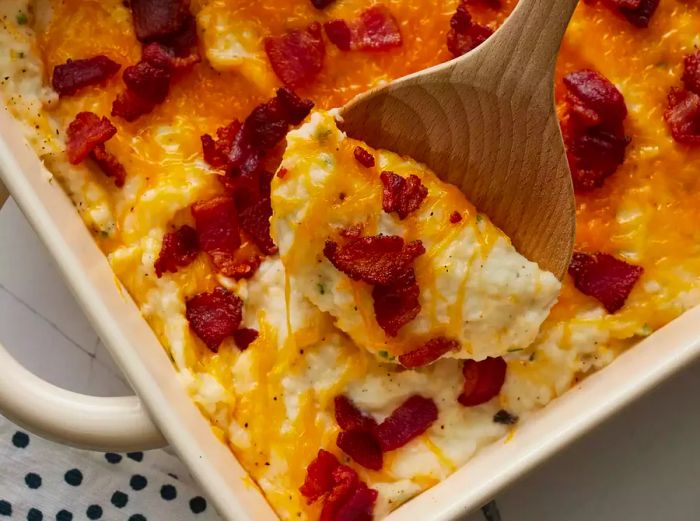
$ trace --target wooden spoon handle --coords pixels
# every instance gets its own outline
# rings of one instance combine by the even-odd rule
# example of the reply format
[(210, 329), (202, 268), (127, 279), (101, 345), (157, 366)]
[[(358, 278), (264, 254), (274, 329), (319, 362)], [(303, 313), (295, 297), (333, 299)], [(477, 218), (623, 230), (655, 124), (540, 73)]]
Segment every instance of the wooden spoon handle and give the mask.
[[(579, 0), (520, 0), (514, 11), (492, 37), (474, 51), (484, 57), (488, 56), (488, 62), (500, 64), (502, 74), (513, 73), (526, 79), (527, 76), (537, 80), (552, 76), (561, 41)], [(459, 73), (461, 59), (456, 61), (454, 70)]]

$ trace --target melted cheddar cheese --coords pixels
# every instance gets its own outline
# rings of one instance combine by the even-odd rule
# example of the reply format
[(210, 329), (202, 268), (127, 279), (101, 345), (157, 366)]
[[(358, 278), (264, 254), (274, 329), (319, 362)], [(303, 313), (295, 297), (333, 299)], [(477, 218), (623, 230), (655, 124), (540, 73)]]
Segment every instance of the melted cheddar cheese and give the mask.
[[(267, 258), (251, 280), (236, 281), (217, 274), (204, 254), (186, 268), (157, 278), (153, 269), (165, 232), (192, 221), (189, 205), (224, 192), (215, 172), (203, 161), (199, 137), (246, 115), (260, 103), (270, 98), (279, 83), (266, 60), (262, 38), (315, 22), (338, 18), (352, 19), (367, 6), (366, 0), (338, 0), (325, 10), (315, 10), (310, 1), (192, 0), (191, 9), (197, 21), (202, 62), (174, 80), (166, 101), (133, 123), (111, 118), (118, 132), (105, 146), (126, 166), (126, 184), (120, 190), (92, 164), (69, 165), (65, 156), (65, 129), (77, 112), (88, 110), (108, 116), (116, 94), (124, 88), (119, 73), (104, 84), (59, 100), (49, 87), (52, 69), (68, 60), (104, 54), (125, 67), (138, 61), (141, 47), (134, 35), (130, 11), (121, 0), (7, 0), (0, 3), (0, 93), (8, 110), (21, 122), (27, 139), (71, 198), (119, 277), (170, 354), (179, 376), (221, 440), (230, 446), (282, 519), (317, 519), (321, 506), (307, 503), (298, 491), (308, 465), (321, 446), (342, 457), (334, 442), (338, 429), (333, 414), (332, 397), (345, 392), (359, 408), (380, 421), (409, 396), (419, 393), (435, 400), (440, 418), (422, 435), (387, 456), (382, 471), (369, 471), (349, 461), (368, 485), (380, 492), (374, 516), (380, 517), (465, 464), (480, 447), (504, 437), (509, 428), (492, 420), (501, 407), (523, 419), (568, 389), (578, 379), (610, 363), (617, 354), (700, 302), (700, 210), (695, 197), (699, 183), (700, 149), (676, 144), (662, 119), (669, 87), (679, 84), (683, 57), (699, 44), (700, 7), (683, 0), (663, 0), (647, 29), (637, 29), (601, 5), (580, 4), (567, 32), (558, 63), (558, 77), (580, 68), (596, 68), (623, 92), (630, 112), (624, 127), (632, 139), (624, 163), (602, 188), (577, 197), (577, 250), (605, 251), (644, 267), (645, 272), (620, 311), (609, 315), (597, 301), (580, 293), (566, 277), (558, 300), (531, 346), (508, 354), (508, 374), (500, 396), (478, 407), (464, 408), (456, 403), (462, 380), (460, 361), (445, 359), (420, 370), (402, 371), (357, 347), (350, 337), (373, 332), (359, 330), (347, 336), (336, 328), (333, 318), (312, 303), (308, 288), (277, 255)], [(320, 77), (297, 93), (314, 101), (320, 110), (337, 107), (368, 88), (451, 58), (444, 41), (458, 0), (384, 0), (399, 22), (404, 45), (385, 53), (342, 52), (329, 43)], [(260, 337), (242, 353), (228, 340), (214, 354), (191, 332), (185, 317), (185, 299), (219, 285), (230, 288), (244, 300), (244, 325), (258, 329)], [(500, 11), (474, 5), (476, 21), (496, 26), (506, 18), (517, 0), (504, 0)], [(473, 225), (475, 211), (445, 190), (444, 206), (457, 206)], [(269, 157), (269, 169), (276, 168), (280, 157)], [(557, 95), (563, 106), (563, 88), (557, 79)], [(280, 244), (287, 238), (277, 231)]]

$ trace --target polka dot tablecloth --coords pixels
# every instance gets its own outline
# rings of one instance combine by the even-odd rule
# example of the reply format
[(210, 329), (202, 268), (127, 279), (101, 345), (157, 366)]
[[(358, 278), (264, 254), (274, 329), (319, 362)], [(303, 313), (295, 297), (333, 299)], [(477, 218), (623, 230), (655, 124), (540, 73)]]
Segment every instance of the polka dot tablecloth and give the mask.
[(198, 489), (178, 459), (161, 450), (125, 453), (102, 453), (77, 450), (47, 441), (27, 432), (0, 416), (0, 520), (59, 521), (103, 520), (112, 521), (221, 521)]

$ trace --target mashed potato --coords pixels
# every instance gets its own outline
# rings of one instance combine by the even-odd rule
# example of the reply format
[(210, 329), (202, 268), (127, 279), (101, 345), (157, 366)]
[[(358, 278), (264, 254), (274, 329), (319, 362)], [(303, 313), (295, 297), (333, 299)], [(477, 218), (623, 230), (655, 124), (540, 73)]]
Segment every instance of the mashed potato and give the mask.
[[(345, 136), (337, 127), (332, 113), (316, 112), (307, 124), (289, 134), (281, 172), (273, 182), (273, 215), (272, 224), (283, 262), (305, 296), (322, 310), (334, 317), (336, 325), (359, 345), (375, 354), (381, 352), (396, 356), (410, 350), (418, 341), (440, 335), (457, 340), (461, 347), (449, 356), (478, 359), (503, 355), (530, 345), (557, 297), (560, 285), (555, 277), (518, 254), (507, 237), (482, 214), (478, 214), (455, 187), (442, 182), (422, 164), (386, 151), (371, 151), (377, 164), (367, 169), (354, 158), (353, 151), (360, 143)], [(420, 291), (421, 312), (393, 338), (378, 326), (373, 308), (372, 286), (352, 279), (337, 269), (323, 253), (325, 241), (337, 237), (338, 233), (360, 224), (364, 236), (380, 234), (400, 236), (407, 242), (420, 239), (427, 253), (416, 258), (414, 270)], [(416, 174), (427, 189), (427, 196), (418, 208), (404, 219), (382, 210), (381, 171), (391, 171), (403, 177)]]

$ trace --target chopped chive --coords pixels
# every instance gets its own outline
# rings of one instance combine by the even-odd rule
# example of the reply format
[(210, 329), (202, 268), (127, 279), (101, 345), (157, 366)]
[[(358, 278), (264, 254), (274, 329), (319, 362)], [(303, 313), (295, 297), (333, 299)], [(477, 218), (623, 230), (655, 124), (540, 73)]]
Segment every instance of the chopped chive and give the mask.
[(28, 22), (28, 18), (26, 14), (22, 11), (19, 11), (16, 16), (16, 21), (18, 25), (26, 25)]

